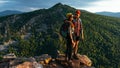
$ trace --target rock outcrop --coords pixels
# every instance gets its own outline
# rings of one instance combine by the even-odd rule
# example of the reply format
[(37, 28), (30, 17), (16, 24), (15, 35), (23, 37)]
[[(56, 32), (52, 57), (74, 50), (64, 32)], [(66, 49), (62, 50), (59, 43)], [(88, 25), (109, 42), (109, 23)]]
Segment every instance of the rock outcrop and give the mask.
[(79, 59), (73, 59), (70, 61), (65, 60), (65, 55), (63, 54), (59, 55), (58, 57), (53, 59), (52, 57), (47, 54), (42, 54), (44, 55), (38, 56), (27, 58), (22, 58), (24, 57), (19, 58), (15, 58), (11, 59), (12, 58), (6, 58), (8, 59), (4, 58), (1, 62), (0, 60), (0, 68), (93, 68), (95, 67), (91, 67), (92, 63), (92, 61), (85, 55), (79, 55), (78, 53)]

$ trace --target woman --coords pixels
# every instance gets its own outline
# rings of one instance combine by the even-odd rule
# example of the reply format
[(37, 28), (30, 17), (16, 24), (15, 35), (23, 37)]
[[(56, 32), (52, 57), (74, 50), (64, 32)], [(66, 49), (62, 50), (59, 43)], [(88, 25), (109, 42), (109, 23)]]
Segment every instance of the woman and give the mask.
[(67, 46), (66, 49), (66, 60), (69, 60), (67, 61), (71, 60), (72, 56), (72, 49), (75, 44), (75, 42), (73, 40), (74, 26), (72, 22), (73, 20), (73, 14), (71, 13), (67, 13), (66, 17), (68, 18), (65, 20), (66, 26), (68, 30), (66, 40), (67, 41), (66, 46)]

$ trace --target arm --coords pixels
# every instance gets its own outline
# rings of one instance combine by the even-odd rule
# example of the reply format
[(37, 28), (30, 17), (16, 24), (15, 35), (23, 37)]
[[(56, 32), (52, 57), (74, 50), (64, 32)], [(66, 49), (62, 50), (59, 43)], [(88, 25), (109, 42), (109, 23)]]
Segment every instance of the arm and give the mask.
[(82, 40), (84, 40), (84, 37), (83, 26), (81, 32), (82, 30)]
[(81, 28), (81, 32), (82, 40), (84, 40), (84, 34), (83, 27), (81, 19), (80, 18)]
[(68, 29), (70, 38), (73, 45), (74, 46), (75, 45), (72, 34), (72, 28), (69, 22), (69, 28)]
[(69, 27), (69, 35), (71, 40), (73, 41), (72, 30), (71, 29), (73, 28)]

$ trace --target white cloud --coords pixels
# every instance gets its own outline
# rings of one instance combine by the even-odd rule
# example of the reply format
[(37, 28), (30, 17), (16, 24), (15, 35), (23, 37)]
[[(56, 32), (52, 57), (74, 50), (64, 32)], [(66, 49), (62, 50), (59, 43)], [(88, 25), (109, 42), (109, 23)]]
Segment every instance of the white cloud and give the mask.
[(98, 12), (103, 11), (116, 12), (120, 12), (120, 7), (119, 9), (120, 5), (119, 2), (120, 4), (120, 0), (108, 0), (104, 1), (100, 1), (91, 3), (94, 5), (89, 7), (84, 8), (80, 8), (83, 9), (93, 12)]
[[(7, 6), (5, 5), (12, 4), (13, 1), (4, 0), (0, 0), (0, 8), (3, 9)], [(9, 7), (9, 6), (8, 5), (8, 7)]]
[(3, 4), (8, 2), (10, 1), (0, 1), (0, 4)]
[(30, 7), (29, 10), (33, 11), (41, 8)]

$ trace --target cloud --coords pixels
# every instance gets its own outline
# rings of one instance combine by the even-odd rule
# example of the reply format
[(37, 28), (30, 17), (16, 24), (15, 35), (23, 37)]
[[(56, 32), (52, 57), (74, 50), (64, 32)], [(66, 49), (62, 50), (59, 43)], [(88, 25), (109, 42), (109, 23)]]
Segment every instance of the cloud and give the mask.
[(0, 2), (0, 6), (2, 6), (4, 4), (8, 3), (10, 1), (5, 1), (1, 0)]
[(32, 11), (34, 10), (41, 9), (39, 8), (29, 7), (28, 10)]
[(118, 6), (120, 6), (119, 2), (120, 4), (120, 0), (105, 0), (107, 1), (102, 1), (90, 3), (94, 5), (86, 8), (82, 8), (84, 9), (92, 12), (99, 12), (103, 11), (114, 12), (120, 12), (120, 10)]
[(53, 6), (55, 4), (61, 2), (61, 3), (69, 5), (75, 7), (75, 8), (84, 7), (92, 6), (92, 4), (91, 3), (99, 1), (103, 1), (101, 0), (3, 0), (5, 1), (1, 0), (0, 2), (2, 3), (3, 2), (5, 3), (1, 5), (0, 3), (0, 6), (3, 6), (1, 7), (0, 8), (3, 10), (11, 9), (12, 10), (19, 10), (26, 11), (35, 10), (41, 8), (49, 8)]
[(5, 3), (10, 1), (0, 1), (0, 4), (4, 4)]
[[(27, 6), (38, 7), (45, 7), (43, 8), (48, 7), (56, 3), (61, 2), (62, 3), (74, 5), (86, 6), (91, 2), (100, 1), (102, 0), (13, 0), (11, 1), (14, 1), (14, 5), (15, 4)], [(10, 2), (11, 0), (5, 0), (3, 1), (9, 1)], [(16, 6), (17, 6), (18, 5), (16, 5)], [(43, 5), (44, 6), (42, 6), (42, 5)], [(10, 4), (10, 3), (9, 3), (9, 4)]]

